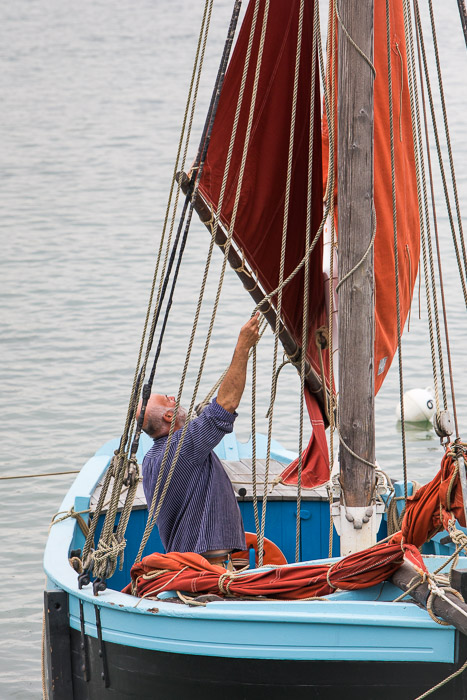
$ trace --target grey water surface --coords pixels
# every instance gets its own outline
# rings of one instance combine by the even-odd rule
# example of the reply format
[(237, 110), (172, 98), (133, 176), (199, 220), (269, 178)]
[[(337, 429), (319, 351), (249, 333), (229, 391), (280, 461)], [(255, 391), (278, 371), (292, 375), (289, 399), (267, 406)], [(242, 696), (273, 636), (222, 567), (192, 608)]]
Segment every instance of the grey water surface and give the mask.
[[(1, 137), (0, 214), (1, 476), (13, 476), (77, 470), (108, 438), (119, 435), (123, 427), (157, 251), (204, 2), (145, 0), (81, 0), (17, 0), (0, 4), (0, 133)], [(42, 556), (49, 524), (74, 476), (70, 475), (0, 481), (0, 700), (41, 698)], [(461, 206), (465, 211), (467, 194), (466, 91), (467, 56), (455, 2), (436, 4), (439, 39)], [(176, 393), (207, 254), (207, 234), (197, 222), (191, 234), (157, 376), (157, 388), (164, 393)], [(232, 273), (228, 270), (199, 395), (205, 395), (229, 361), (239, 329), (251, 313), (252, 304)], [(444, 269), (461, 436), (467, 425), (465, 341), (465, 309), (461, 291), (455, 280), (455, 262), (446, 214), (439, 210), (438, 217), (444, 257)], [(393, 477), (402, 475), (400, 436), (395, 416), (399, 384), (396, 361), (377, 400), (377, 460)], [(430, 357), (425, 337), (426, 310), (415, 302), (403, 348), (405, 389), (432, 385)], [(216, 2), (188, 163), (194, 155), (227, 27), (231, 1)], [(286, 367), (279, 381), (274, 436), (293, 451), (297, 447), (298, 382), (294, 371)], [(432, 429), (424, 427), (407, 431), (409, 477), (426, 482), (437, 470), (442, 453)], [(216, 250), (184, 393), (184, 403), (189, 401), (216, 291), (221, 256)], [(265, 432), (271, 370), (271, 341), (266, 335), (259, 354), (258, 401), (259, 429)], [(245, 397), (237, 427), (239, 438), (248, 439), (250, 429), (249, 397)]]

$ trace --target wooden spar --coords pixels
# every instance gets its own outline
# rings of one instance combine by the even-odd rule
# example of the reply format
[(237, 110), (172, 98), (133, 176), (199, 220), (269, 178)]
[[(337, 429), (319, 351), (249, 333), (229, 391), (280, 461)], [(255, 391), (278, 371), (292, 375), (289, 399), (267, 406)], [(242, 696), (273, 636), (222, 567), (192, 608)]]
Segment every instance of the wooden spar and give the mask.
[[(433, 596), (432, 605), (432, 610), (434, 614), (451, 624), (463, 634), (467, 636), (467, 605), (461, 600), (451, 593), (445, 592), (446, 597), (455, 604), (457, 608), (452, 605), (439, 596)], [(394, 573), (390, 580), (392, 583), (403, 591), (407, 591), (419, 577), (416, 570), (408, 563), (404, 562), (400, 568)], [(413, 590), (409, 595), (417, 602), (426, 608), (430, 590), (427, 583), (421, 583), (418, 587)]]
[(457, 0), (464, 37), (466, 45), (467, 47), (467, 12), (465, 4), (465, 0)]
[[(263, 300), (265, 295), (254, 276), (232, 245), (228, 253), (228, 261), (240, 279), (243, 285), (257, 305)], [(326, 427), (328, 423), (324, 406), (324, 399), (321, 379), (306, 359), (305, 363), (306, 385), (315, 396), (319, 404)], [(279, 331), (279, 338), (288, 357), (292, 359), (292, 364), (300, 371), (301, 349), (280, 320)], [(212, 212), (199, 193), (197, 192), (194, 199), (193, 206), (203, 224), (210, 230), (209, 224), (212, 220)], [(268, 302), (264, 311), (260, 308), (262, 313), (273, 330), (275, 329), (276, 319), (276, 312)], [(188, 192), (189, 179), (186, 173), (183, 172), (176, 174), (184, 195)], [(227, 238), (222, 227), (218, 224), (215, 241), (222, 250)]]
[[(372, 238), (373, 220), (373, 75), (370, 66), (350, 42), (338, 20), (338, 211), (339, 233), (339, 280), (343, 278), (364, 256)], [(339, 428), (342, 439), (351, 450), (369, 462), (374, 464), (374, 287), (373, 250), (367, 258), (339, 289)], [(373, 468), (353, 456), (340, 444), (340, 478), (345, 497), (346, 507), (367, 506), (371, 503), (375, 478)], [(348, 34), (369, 59), (373, 61), (373, 0), (339, 0), (339, 14)]]

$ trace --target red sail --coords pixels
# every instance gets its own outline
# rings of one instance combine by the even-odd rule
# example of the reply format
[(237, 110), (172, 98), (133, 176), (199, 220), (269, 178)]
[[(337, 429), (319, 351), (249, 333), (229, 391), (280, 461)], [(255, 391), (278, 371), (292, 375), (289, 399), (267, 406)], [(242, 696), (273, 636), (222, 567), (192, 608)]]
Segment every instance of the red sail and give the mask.
[[(251, 269), (256, 272), (263, 289), (268, 293), (278, 287), (281, 243), (284, 220), (284, 206), (287, 184), (287, 173), (300, 0), (273, 0), (270, 5), (252, 128), (233, 236), (235, 243), (242, 251)], [(287, 224), (287, 244), (285, 262), (285, 277), (300, 263), (305, 251), (308, 187), (312, 192), (311, 239), (315, 234), (322, 219), (322, 185), (320, 99), (317, 69), (315, 84), (311, 85), (312, 60), (313, 3), (308, 1), (305, 5), (299, 72), (289, 209)], [(255, 2), (250, 2), (224, 82), (200, 185), (200, 193), (217, 211), (220, 193), (248, 44)], [(230, 226), (247, 126), (265, 4), (262, 0), (257, 21), (247, 79), (220, 218), (226, 228)], [(314, 335), (314, 329), (326, 323), (322, 277), (322, 244), (320, 239), (311, 257), (310, 274), (308, 355), (319, 374)], [(290, 333), (301, 347), (304, 275), (302, 270), (284, 290), (281, 316)], [(313, 105), (313, 169), (310, 183), (308, 161), (310, 125), (310, 105)]]
[[(329, 480), (329, 460), (328, 449), (323, 418), (315, 397), (305, 386), (305, 398), (309, 416), (312, 427), (312, 434), (308, 445), (302, 453), (302, 467), (301, 484), (302, 488), (314, 488), (323, 484)], [(288, 465), (281, 474), (281, 480), (283, 484), (298, 484), (299, 459), (297, 458)]]

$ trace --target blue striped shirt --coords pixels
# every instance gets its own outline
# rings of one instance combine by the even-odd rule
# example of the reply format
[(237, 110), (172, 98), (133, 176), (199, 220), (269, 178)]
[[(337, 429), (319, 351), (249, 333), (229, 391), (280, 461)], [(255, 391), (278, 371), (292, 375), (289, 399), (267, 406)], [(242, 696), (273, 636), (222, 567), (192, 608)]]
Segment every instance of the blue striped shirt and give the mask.
[[(218, 404), (215, 398), (199, 416), (189, 423), (181, 451), (157, 521), (160, 537), (166, 552), (174, 551), (203, 553), (212, 550), (246, 550), (242, 519), (231, 482), (220, 461), (213, 450), (226, 433), (231, 433), (237, 413), (230, 413)], [(149, 509), (151, 503), (159, 471), (167, 442), (167, 435), (154, 440), (154, 445), (143, 458), (143, 487)], [(182, 433), (182, 428), (173, 434), (159, 492), (161, 493)]]

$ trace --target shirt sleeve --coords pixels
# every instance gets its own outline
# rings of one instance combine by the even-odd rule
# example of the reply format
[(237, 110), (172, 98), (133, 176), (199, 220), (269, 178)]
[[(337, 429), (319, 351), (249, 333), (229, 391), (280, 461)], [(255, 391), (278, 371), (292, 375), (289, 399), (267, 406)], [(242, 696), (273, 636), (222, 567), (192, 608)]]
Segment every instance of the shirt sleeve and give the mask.
[(231, 413), (218, 404), (216, 399), (214, 399), (204, 410), (201, 415), (191, 421), (188, 426), (182, 448), (182, 452), (185, 458), (189, 458), (191, 462), (196, 464), (203, 463), (206, 459), (211, 451), (220, 443), (224, 435), (233, 431), (233, 425), (238, 413)]

